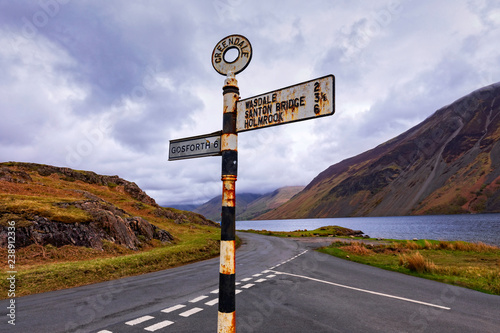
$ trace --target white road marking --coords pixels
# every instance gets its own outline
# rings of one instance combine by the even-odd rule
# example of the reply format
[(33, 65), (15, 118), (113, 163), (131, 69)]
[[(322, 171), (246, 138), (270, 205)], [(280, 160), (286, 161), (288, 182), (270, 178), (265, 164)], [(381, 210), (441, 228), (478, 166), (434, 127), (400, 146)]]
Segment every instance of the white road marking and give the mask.
[(419, 304), (442, 309), (447, 310), (451, 310), (451, 308), (434, 304), (429, 303), (415, 300), (397, 296), (382, 293), (353, 287), (348, 286), (331, 282), (313, 278), (305, 276), (289, 273), (284, 272), (274, 271), (274, 273), (279, 274), (292, 276), (310, 280), (313, 281), (331, 285), (344, 288), (358, 291), (371, 294), (400, 300)]
[(240, 290), (236, 289), (235, 292), (235, 294), (238, 294), (242, 292), (242, 290)]
[(152, 316), (146, 315), (148, 316), (145, 316), (138, 318), (134, 320), (129, 321), (125, 323), (126, 325), (133, 326), (149, 320), (154, 319), (154, 317)]
[(265, 277), (268, 278), (272, 278), (276, 276), (277, 275), (272, 274)]
[(102, 330), (97, 333), (113, 333), (113, 332), (106, 330)]
[(184, 312), (180, 314), (179, 315), (183, 317), (188, 317), (203, 310), (204, 309), (196, 307), (192, 309)]
[(208, 298), (208, 296), (202, 295), (204, 296), (200, 296), (189, 301), (191, 303), (195, 303), (200, 301), (206, 298)]
[(263, 274), (257, 273), (259, 274), (254, 274), (253, 277), (258, 277), (262, 275)]
[(216, 294), (214, 293), (219, 293), (219, 289), (216, 289), (212, 291), (209, 293)]
[(268, 279), (264, 279), (262, 278), (255, 281), (256, 282), (258, 283), (266, 281)]
[(269, 268), (269, 270), (266, 270), (261, 273), (268, 273), (274, 269), (286, 263), (291, 261), (304, 254), (308, 252), (310, 250), (304, 250), (304, 251), (289, 259), (278, 264), (274, 266)]
[(218, 298), (216, 298), (212, 300), (205, 303), (207, 305), (212, 306), (218, 303), (219, 299), (218, 301)]
[(261, 272), (264, 274), (266, 274), (270, 272), (269, 270), (265, 270)]
[(161, 310), (161, 312), (168, 313), (172, 312), (185, 307), (187, 305), (179, 304), (174, 306)]
[(156, 324), (145, 328), (146, 332), (147, 331), (153, 332), (157, 330), (168, 326), (174, 324), (174, 322), (167, 320), (160, 322)]
[(235, 282), (235, 285), (240, 285), (242, 283), (240, 282)]
[(247, 289), (255, 285), (250, 283), (248, 284), (247, 284), (241, 287), (242, 288)]
[(245, 278), (241, 280), (241, 281), (245, 282), (253, 279), (251, 278)]

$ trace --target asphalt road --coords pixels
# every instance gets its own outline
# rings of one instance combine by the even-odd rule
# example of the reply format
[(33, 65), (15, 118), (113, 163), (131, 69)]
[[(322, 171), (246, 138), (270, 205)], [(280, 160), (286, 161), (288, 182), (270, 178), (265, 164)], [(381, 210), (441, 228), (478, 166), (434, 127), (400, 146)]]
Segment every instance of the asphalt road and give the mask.
[[(489, 332), (500, 332), (500, 296), (494, 296), (350, 262), (313, 251), (319, 243), (241, 233), (243, 244), (237, 252), (236, 270), (237, 292), (236, 304), (237, 332)], [(154, 332), (217, 332), (217, 316), (218, 258), (193, 264), (150, 274), (82, 287), (18, 298), (16, 302), (16, 327), (8, 325), (6, 315), (0, 325), (0, 332), (97, 332), (101, 333)], [(0, 307), (5, 310), (8, 304), (6, 300), (0, 302)]]

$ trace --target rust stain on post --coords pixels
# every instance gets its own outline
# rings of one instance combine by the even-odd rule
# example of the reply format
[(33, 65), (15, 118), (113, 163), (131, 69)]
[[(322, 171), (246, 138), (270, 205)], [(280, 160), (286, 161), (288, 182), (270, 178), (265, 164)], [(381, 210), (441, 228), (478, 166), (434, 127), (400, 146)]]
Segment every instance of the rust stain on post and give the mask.
[(225, 313), (219, 312), (218, 331), (220, 333), (232, 333), (236, 332), (236, 319), (235, 312), (229, 313)]
[(230, 150), (237, 150), (237, 148), (238, 136), (235, 134), (222, 134), (221, 139), (221, 151)]
[(235, 241), (221, 241), (220, 258), (220, 273), (229, 275), (230, 274), (235, 274)]
[(235, 186), (236, 176), (226, 176), (222, 178), (223, 184), (223, 189), (222, 206), (229, 207), (235, 207), (236, 196), (235, 193)]
[(234, 93), (224, 94), (224, 104), (223, 113), (235, 112), (236, 107), (236, 103), (237, 103), (239, 98), (238, 94)]

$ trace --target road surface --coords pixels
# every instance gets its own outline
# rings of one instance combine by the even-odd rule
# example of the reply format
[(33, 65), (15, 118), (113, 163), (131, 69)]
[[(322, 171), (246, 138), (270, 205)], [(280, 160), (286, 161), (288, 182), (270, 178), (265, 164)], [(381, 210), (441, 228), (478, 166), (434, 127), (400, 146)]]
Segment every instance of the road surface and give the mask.
[[(240, 233), (243, 243), (237, 253), (236, 270), (237, 292), (236, 302), (237, 332), (473, 332), (500, 332), (500, 297), (350, 262), (313, 251), (320, 244), (308, 241)], [(16, 327), (9, 326), (5, 315), (0, 327), (0, 332), (97, 332), (101, 333), (154, 332), (217, 332), (218, 270), (218, 258), (200, 262), (159, 272), (76, 288), (18, 298), (16, 304)], [(5, 310), (8, 300), (0, 301), (0, 306)]]

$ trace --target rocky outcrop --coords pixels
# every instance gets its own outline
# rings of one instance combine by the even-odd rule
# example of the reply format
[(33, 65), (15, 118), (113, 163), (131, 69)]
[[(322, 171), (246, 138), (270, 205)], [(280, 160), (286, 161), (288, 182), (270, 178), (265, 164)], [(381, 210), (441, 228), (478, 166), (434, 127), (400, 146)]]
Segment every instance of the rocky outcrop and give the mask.
[[(32, 244), (45, 245), (49, 244), (58, 247), (66, 245), (83, 246), (99, 249), (103, 249), (103, 239), (136, 251), (143, 244), (155, 239), (165, 242), (170, 242), (175, 239), (170, 233), (157, 227), (140, 217), (128, 217), (124, 211), (104, 201), (88, 200), (77, 202), (60, 204), (61, 208), (67, 205), (71, 205), (89, 212), (92, 216), (92, 221), (84, 223), (67, 223), (51, 221), (45, 217), (35, 216), (27, 221), (29, 225), (16, 228), (16, 248), (24, 247)], [(6, 227), (0, 226), (0, 247), (7, 247)]]
[[(36, 216), (30, 221), (30, 225), (16, 228), (16, 247), (21, 248), (32, 244), (45, 245), (49, 244), (58, 247), (66, 245), (84, 246), (99, 249), (103, 249), (103, 241), (106, 240), (133, 250), (136, 250), (144, 244), (154, 239), (157, 239), (163, 242), (170, 242), (175, 239), (170, 233), (157, 227), (140, 217), (122, 217), (109, 210), (95, 210), (94, 213), (95, 220), (87, 223), (67, 223), (51, 221), (44, 217)], [(7, 247), (7, 228), (0, 226), (0, 247)]]
[(32, 163), (6, 162), (0, 164), (0, 194), (4, 195), (0, 204), (0, 247), (8, 246), (7, 227), (9, 221), (16, 221), (16, 244), (18, 248), (34, 244), (60, 247), (65, 245), (84, 246), (103, 250), (104, 241), (108, 241), (135, 251), (150, 241), (172, 242), (174, 238), (170, 233), (150, 223), (148, 219), (167, 223), (185, 224), (190, 223), (221, 227), (199, 214), (169, 208), (161, 207), (134, 183), (124, 180), (117, 176), (103, 176), (92, 172)]
[(0, 180), (9, 181), (7, 182), (16, 183), (24, 183), (31, 182), (32, 180), (31, 176), (26, 172), (22, 171), (12, 170), (6, 167), (0, 167)]

